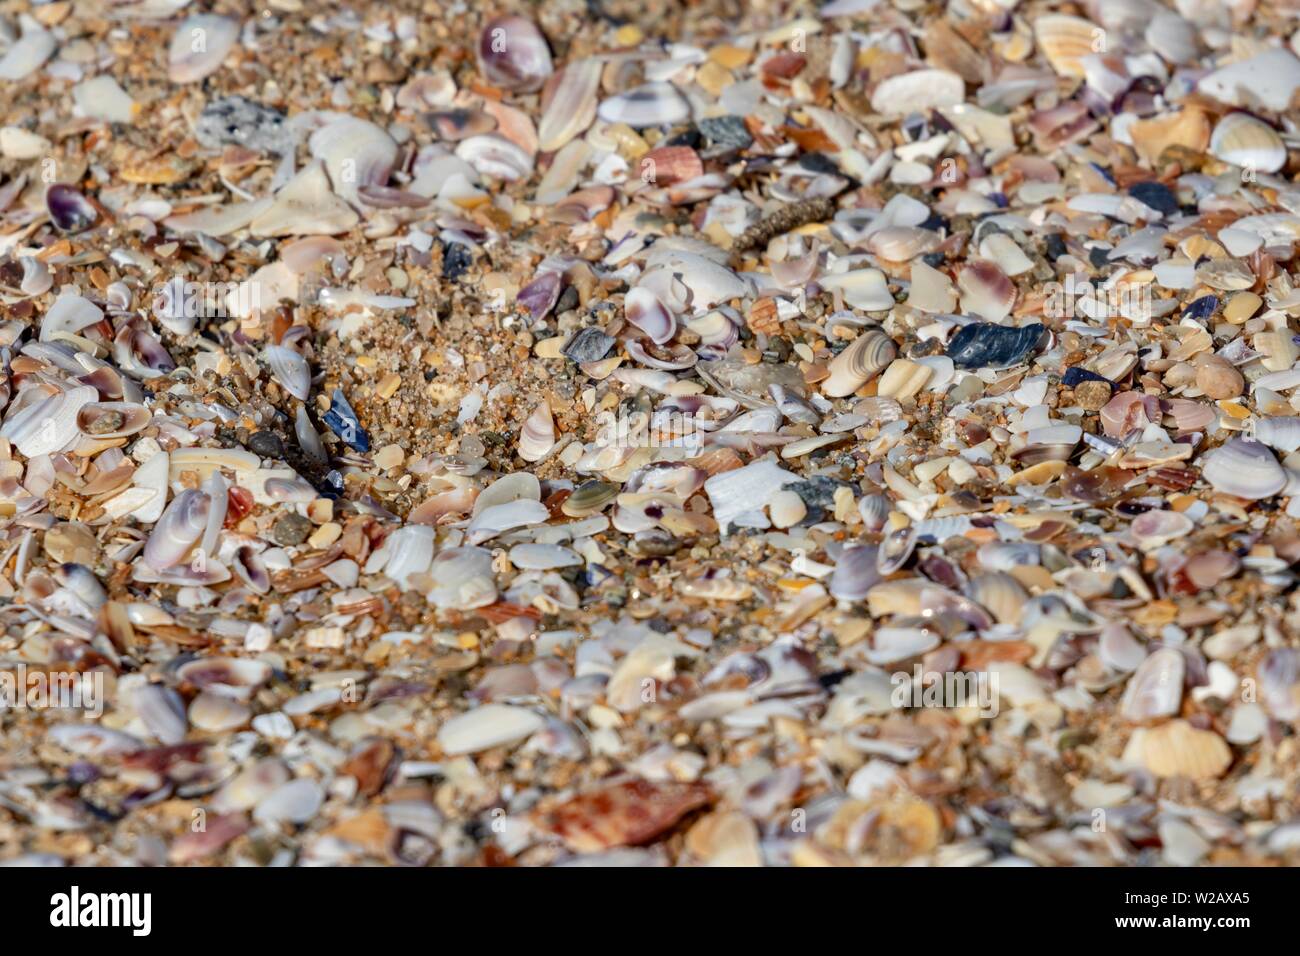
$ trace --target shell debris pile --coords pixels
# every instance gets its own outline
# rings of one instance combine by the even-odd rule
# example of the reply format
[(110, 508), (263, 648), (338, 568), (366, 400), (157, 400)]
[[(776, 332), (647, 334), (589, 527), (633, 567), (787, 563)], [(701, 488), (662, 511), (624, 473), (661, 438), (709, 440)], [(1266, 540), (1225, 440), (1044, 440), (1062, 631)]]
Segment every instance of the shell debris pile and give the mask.
[(1288, 4), (1186, 0), (832, 0), (828, 3), (333, 3), (275, 0), (262, 6), (126, 1), (8, 3), (0, 29), (0, 812), (0, 862), (21, 864), (764, 865), (1096, 865), (1300, 863), (1300, 616), (1295, 565), (1300, 558), (1300, 31)]

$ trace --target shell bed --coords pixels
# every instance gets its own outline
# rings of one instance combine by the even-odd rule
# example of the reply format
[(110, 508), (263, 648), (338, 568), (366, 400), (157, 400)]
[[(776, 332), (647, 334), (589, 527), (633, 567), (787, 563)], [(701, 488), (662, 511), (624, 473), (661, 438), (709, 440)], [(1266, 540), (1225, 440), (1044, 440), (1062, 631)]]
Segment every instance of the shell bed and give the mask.
[(1300, 532), (1300, 187), (1300, 17), (1294, 4), (1267, 0), (969, 0), (418, 2), (14, 0), (0, 23), (0, 862), (17, 865), (1183, 865), (1300, 864)]

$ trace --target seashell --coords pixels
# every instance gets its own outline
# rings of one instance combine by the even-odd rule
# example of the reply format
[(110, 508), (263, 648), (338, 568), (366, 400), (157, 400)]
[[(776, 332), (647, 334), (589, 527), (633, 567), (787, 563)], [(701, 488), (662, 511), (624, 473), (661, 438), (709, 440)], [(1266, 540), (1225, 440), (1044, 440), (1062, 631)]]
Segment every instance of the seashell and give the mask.
[(1175, 539), (1189, 534), (1194, 529), (1194, 522), (1183, 513), (1164, 510), (1153, 510), (1140, 515), (1134, 519), (1128, 530), (1143, 551), (1153, 550)]
[(989, 572), (972, 577), (963, 590), (964, 594), (989, 612), (999, 624), (1018, 625), (1029, 596), (1023, 586), (1011, 575), (999, 570)]
[(1286, 164), (1287, 150), (1280, 136), (1266, 123), (1246, 113), (1229, 113), (1221, 119), (1215, 127), (1210, 142), (1210, 151), (1216, 158), (1233, 165), (1264, 173), (1278, 172)]
[(918, 260), (911, 263), (910, 284), (908, 294), (907, 305), (911, 308), (930, 313), (948, 313), (955, 309), (957, 302), (957, 294), (951, 279), (945, 274), (923, 262)]
[(844, 302), (856, 309), (871, 312), (891, 309), (895, 304), (893, 295), (889, 292), (887, 280), (883, 272), (877, 269), (860, 269), (834, 275), (821, 276), (817, 281), (823, 289), (834, 292), (838, 290), (842, 294)]
[(1179, 712), (1181, 704), (1186, 666), (1184, 654), (1175, 648), (1161, 648), (1146, 658), (1130, 679), (1121, 703), (1121, 713), (1126, 720), (1140, 722), (1171, 716)]
[(878, 567), (878, 548), (870, 545), (856, 545), (845, 548), (837, 561), (828, 585), (829, 593), (838, 600), (847, 601), (860, 601), (866, 598), (868, 592), (882, 579)]
[(887, 226), (872, 233), (866, 241), (866, 248), (871, 254), (893, 262), (906, 262), (935, 250), (940, 244), (939, 236), (931, 230), (908, 226)]
[(548, 83), (543, 95), (543, 111), (538, 127), (539, 149), (544, 152), (555, 152), (586, 130), (595, 119), (602, 66), (599, 60), (593, 57), (570, 62)]
[(46, 63), (56, 50), (58, 44), (54, 35), (28, 14), (23, 13), (18, 16), (22, 34), (10, 43), (4, 55), (0, 59), (0, 81), (20, 81), (33, 73)]
[(298, 778), (282, 784), (262, 799), (253, 810), (253, 819), (264, 826), (282, 823), (306, 824), (316, 816), (325, 798), (325, 790), (318, 781), (306, 778)]
[(45, 204), (51, 220), (60, 231), (75, 234), (90, 228), (98, 221), (100, 214), (98, 208), (73, 186), (63, 183), (54, 183), (47, 188), (45, 195)]
[(259, 237), (276, 237), (294, 235), (333, 235), (345, 232), (354, 227), (359, 220), (357, 213), (342, 199), (334, 193), (324, 165), (318, 161), (309, 163), (276, 193), (265, 206), (252, 211), (253, 215), (246, 221), (240, 221), (236, 229), (247, 225), (252, 235)]
[(353, 116), (333, 114), (334, 118), (312, 133), (308, 141), (310, 155), (322, 163), (335, 193), (355, 208), (360, 208), (358, 189), (364, 186), (385, 186), (398, 160), (398, 145), (385, 130), (373, 123)]
[(1262, 703), (1274, 719), (1294, 725), (1300, 723), (1300, 650), (1285, 647), (1272, 649), (1261, 662), (1258, 670)]
[(965, 83), (959, 75), (948, 70), (934, 68), (917, 70), (887, 78), (877, 85), (871, 96), (871, 107), (874, 112), (887, 116), (902, 116), (912, 113), (960, 106), (965, 99)]
[(384, 549), (389, 553), (382, 572), (403, 590), (410, 589), (410, 576), (426, 574), (434, 557), (435, 545), (435, 530), (430, 526), (409, 524), (392, 533), (385, 542)]
[(887, 397), (901, 400), (911, 398), (919, 392), (931, 378), (933, 370), (928, 366), (904, 359), (897, 359), (892, 362), (881, 376), (877, 386), (877, 394), (881, 397)]
[(492, 132), (497, 128), (497, 122), (492, 116), (482, 111), (463, 109), (455, 109), (425, 114), (424, 119), (431, 130), (443, 141), (458, 142), (469, 137)]
[(1124, 624), (1114, 623), (1104, 627), (1098, 641), (1098, 656), (1106, 666), (1113, 670), (1126, 673), (1136, 670), (1147, 657), (1147, 651), (1132, 635)]
[(208, 14), (198, 14), (186, 18), (175, 30), (169, 48), (169, 80), (174, 83), (190, 83), (200, 81), (218, 70), (238, 39), (241, 24), (230, 18)]
[(468, 137), (457, 145), (455, 155), (470, 165), (479, 173), (490, 178), (511, 181), (527, 179), (533, 172), (533, 159), (532, 155), (512, 141), (496, 133)]
[(436, 586), (427, 594), (427, 599), (439, 609), (450, 610), (470, 610), (492, 604), (497, 598), (492, 553), (480, 547), (448, 548), (436, 555), (429, 574)]
[(958, 329), (948, 344), (946, 354), (958, 369), (983, 368), (1007, 368), (1025, 361), (1048, 341), (1049, 335), (1045, 327), (1037, 323), (1017, 328), (1005, 327), (988, 323), (971, 323)]
[[(131, 97), (111, 75), (100, 74), (75, 85), (71, 90), (77, 115), (110, 123), (133, 124), (139, 108)], [(151, 171), (142, 173), (144, 181), (153, 181), (152, 177), (159, 174), (164, 180), (173, 176), (164, 165), (161, 174)]]
[(52, 454), (63, 449), (78, 436), (77, 417), (83, 407), (97, 398), (98, 392), (91, 386), (82, 386), (63, 393), (34, 401), (22, 407), (12, 403), (0, 431), (0, 437), (8, 438), (22, 454), (30, 458)]
[(1084, 63), (1085, 58), (1104, 50), (1106, 32), (1088, 20), (1068, 15), (1052, 14), (1037, 17), (1033, 24), (1035, 40), (1041, 52), (1058, 75), (1074, 78), (1084, 78), (1086, 74)]
[(1289, 108), (1295, 93), (1300, 87), (1300, 61), (1286, 49), (1273, 47), (1253, 56), (1226, 65), (1201, 78), (1196, 85), (1197, 91), (1229, 105), (1248, 107), (1256, 103), (1271, 111), (1282, 112)]
[(193, 489), (186, 489), (174, 498), (152, 529), (143, 551), (143, 561), (156, 571), (163, 571), (184, 561), (203, 535), (212, 503), (208, 495)]
[(370, 451), (370, 438), (362, 427), (355, 411), (340, 388), (336, 388), (331, 397), (330, 408), (322, 418), (325, 424), (350, 447), (356, 451), (364, 453)]
[(676, 331), (676, 318), (650, 290), (643, 287), (636, 287), (629, 291), (624, 300), (624, 308), (627, 321), (645, 333), (655, 344), (663, 344), (672, 339)]
[(517, 450), (518, 455), (528, 462), (536, 462), (541, 460), (555, 447), (556, 439), (554, 420), (548, 402), (541, 402), (529, 416), (521, 427)]
[(304, 405), (299, 405), (295, 413), (295, 436), (299, 446), (307, 457), (323, 464), (329, 460), (329, 455), (318, 432), (314, 429)]
[(1140, 728), (1135, 731), (1124, 751), (1123, 761), (1142, 766), (1158, 778), (1184, 777), (1194, 780), (1206, 780), (1220, 777), (1232, 763), (1232, 752), (1222, 738), (1212, 731), (1200, 730), (1185, 720), (1175, 719), (1152, 728)]
[(1233, 436), (1221, 446), (1209, 452), (1202, 461), (1201, 475), (1216, 491), (1248, 500), (1258, 500), (1270, 497), (1280, 492), (1287, 482), (1286, 471), (1263, 443)]
[(799, 477), (781, 468), (769, 458), (763, 458), (742, 467), (714, 474), (704, 482), (704, 489), (712, 506), (714, 518), (723, 537), (730, 533), (732, 522), (748, 513), (760, 513), (767, 508), (775, 494), (787, 485), (797, 483)]
[(1007, 542), (993, 541), (980, 546), (977, 552), (977, 556), (982, 567), (990, 571), (1009, 571), (1021, 565), (1038, 566), (1041, 560), (1041, 550), (1038, 545), (1022, 542)]
[(71, 753), (86, 757), (102, 757), (142, 750), (142, 741), (129, 734), (93, 724), (69, 723), (52, 726), (47, 733), (48, 740)]
[(89, 300), (73, 293), (64, 292), (59, 295), (41, 321), (40, 341), (50, 341), (59, 334), (78, 335), (85, 329), (103, 320), (104, 315), (101, 309)]
[(24, 295), (37, 296), (49, 291), (53, 285), (53, 276), (48, 266), (44, 261), (31, 256), (18, 256), (19, 262), (23, 270), (23, 274), (19, 286)]
[(670, 829), (688, 814), (712, 802), (712, 792), (703, 783), (655, 782), (642, 779), (632, 779), (613, 783), (575, 796), (538, 817), (537, 825), (555, 834), (573, 851), (580, 853), (594, 853), (612, 848), (647, 844)]
[(124, 402), (91, 402), (81, 407), (76, 416), (77, 428), (86, 436), (97, 439), (113, 439), (126, 437), (142, 430), (150, 423), (153, 414), (144, 405)]
[(663, 82), (651, 82), (601, 102), (596, 115), (604, 122), (625, 124), (636, 129), (682, 123), (690, 118), (690, 106), (673, 85)]
[(620, 491), (619, 485), (599, 480), (590, 480), (580, 484), (561, 506), (561, 510), (565, 515), (576, 518), (598, 513), (615, 500)]
[(874, 532), (880, 531), (884, 526), (892, 509), (892, 502), (888, 497), (882, 494), (868, 494), (858, 501), (858, 511), (867, 530)]
[(492, 19), (484, 27), (479, 37), (477, 48), (479, 68), (483, 75), (492, 85), (514, 92), (529, 92), (541, 87), (553, 70), (551, 54), (545, 37), (532, 21), (518, 16), (506, 16)]
[(998, 266), (991, 262), (980, 260), (973, 260), (958, 272), (956, 283), (961, 295), (961, 307), (963, 311), (972, 313), (998, 324), (1010, 314), (1016, 300), (1017, 293), (1014, 285)]
[(580, 566), (584, 564), (583, 558), (573, 550), (559, 545), (534, 543), (525, 543), (513, 546), (509, 553), (509, 560), (517, 568), (524, 570), (544, 570)]
[(165, 745), (175, 745), (184, 740), (187, 730), (184, 702), (175, 691), (160, 684), (150, 683), (137, 688), (131, 695), (131, 707), (153, 736)]
[(496, 747), (516, 744), (542, 729), (545, 723), (541, 716), (526, 708), (501, 704), (486, 704), (448, 719), (439, 729), (436, 740), (443, 752), (449, 756), (477, 753)]
[(245, 697), (255, 688), (266, 682), (272, 674), (271, 666), (262, 661), (223, 657), (207, 657), (189, 661), (181, 665), (176, 672), (177, 678), (200, 689), (236, 697)]
[(191, 702), (189, 708), (189, 721), (195, 728), (215, 733), (234, 730), (246, 725), (251, 715), (251, 711), (247, 704), (222, 694), (205, 691), (197, 695)]
[(828, 365), (829, 377), (821, 383), (821, 392), (830, 397), (842, 397), (852, 394), (887, 367), (895, 358), (897, 349), (893, 341), (883, 332), (872, 330), (862, 334), (832, 360)]
[(311, 371), (307, 360), (295, 350), (284, 346), (270, 345), (263, 350), (263, 358), (270, 367), (275, 380), (288, 392), (301, 401), (306, 401), (310, 395), (311, 385)]
[(563, 283), (562, 276), (555, 272), (545, 272), (520, 289), (516, 297), (516, 304), (527, 309), (532, 320), (537, 321), (548, 315), (558, 301)]
[(910, 559), (914, 552), (919, 535), (915, 526), (909, 526), (897, 530), (886, 536), (879, 546), (877, 554), (877, 567), (880, 574), (886, 576), (902, 568)]
[(1300, 449), (1300, 416), (1276, 416), (1258, 419), (1254, 426), (1254, 438), (1265, 445), (1287, 454)]
[(922, 627), (881, 627), (876, 629), (872, 637), (872, 647), (864, 654), (868, 662), (876, 666), (884, 666), (901, 662), (924, 654), (938, 646), (941, 640), (936, 634)]
[(253, 548), (246, 546), (238, 549), (232, 560), (231, 565), (235, 575), (241, 581), (251, 590), (258, 594), (267, 594), (272, 586), (269, 571), (263, 559)]

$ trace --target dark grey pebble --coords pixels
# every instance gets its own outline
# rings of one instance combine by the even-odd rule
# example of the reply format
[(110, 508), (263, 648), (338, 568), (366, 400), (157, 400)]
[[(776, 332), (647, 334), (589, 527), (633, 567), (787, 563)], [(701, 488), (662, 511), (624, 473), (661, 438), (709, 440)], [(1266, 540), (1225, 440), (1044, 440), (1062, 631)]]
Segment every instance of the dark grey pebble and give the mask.
[(996, 325), (991, 323), (971, 323), (957, 330), (948, 344), (947, 354), (958, 368), (1006, 368), (1023, 362), (1043, 344), (1047, 337), (1045, 326), (1039, 323), (1017, 328)]
[(600, 360), (606, 356), (614, 344), (615, 339), (596, 327), (585, 327), (577, 332), (561, 350), (566, 357), (578, 364)]

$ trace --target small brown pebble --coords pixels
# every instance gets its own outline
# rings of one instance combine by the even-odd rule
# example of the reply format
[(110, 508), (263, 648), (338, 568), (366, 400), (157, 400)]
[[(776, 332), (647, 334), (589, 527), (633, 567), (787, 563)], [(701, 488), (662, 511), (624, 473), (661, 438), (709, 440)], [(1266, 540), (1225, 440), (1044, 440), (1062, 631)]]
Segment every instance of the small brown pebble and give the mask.
[(1196, 384), (1210, 399), (1219, 400), (1235, 398), (1242, 394), (1245, 383), (1242, 374), (1235, 368), (1224, 360), (1216, 358), (1208, 358), (1201, 363), (1196, 372)]

